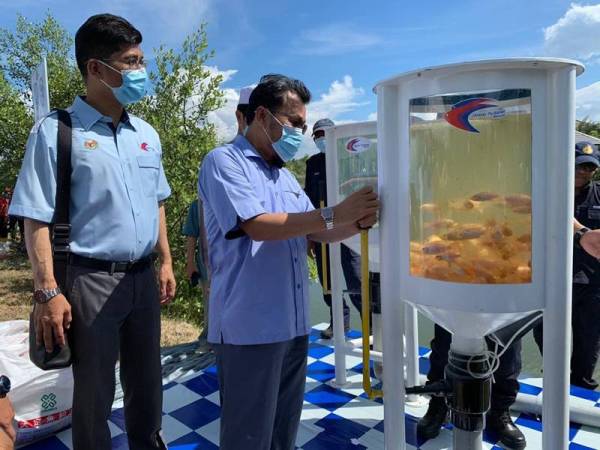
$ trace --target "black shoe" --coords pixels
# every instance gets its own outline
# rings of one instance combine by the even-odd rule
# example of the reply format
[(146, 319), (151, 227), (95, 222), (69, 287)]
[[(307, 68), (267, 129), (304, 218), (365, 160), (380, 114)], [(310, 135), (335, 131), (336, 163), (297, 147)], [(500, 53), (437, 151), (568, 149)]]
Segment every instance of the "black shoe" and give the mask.
[(417, 425), (417, 437), (424, 439), (432, 439), (438, 436), (441, 430), (441, 428), (448, 420), (448, 408), (444, 398), (432, 396), (430, 401), (428, 409), (426, 413), (419, 421)]
[(332, 339), (333, 335), (333, 327), (331, 323), (327, 328), (321, 331), (320, 336), (323, 339)]
[(598, 388), (599, 384), (596, 380), (584, 377), (580, 377), (572, 375), (571, 374), (570, 383), (570, 384), (579, 387), (590, 390), (594, 390)]
[[(321, 339), (332, 339), (333, 337), (333, 326), (331, 323), (327, 328), (321, 331), (320, 335)], [(349, 326), (345, 326), (344, 332), (347, 334), (349, 330)]]
[(525, 449), (526, 445), (526, 441), (525, 437), (521, 431), (513, 422), (508, 410), (490, 410), (487, 415), (486, 422), (486, 429), (506, 447), (510, 449), (517, 450)]

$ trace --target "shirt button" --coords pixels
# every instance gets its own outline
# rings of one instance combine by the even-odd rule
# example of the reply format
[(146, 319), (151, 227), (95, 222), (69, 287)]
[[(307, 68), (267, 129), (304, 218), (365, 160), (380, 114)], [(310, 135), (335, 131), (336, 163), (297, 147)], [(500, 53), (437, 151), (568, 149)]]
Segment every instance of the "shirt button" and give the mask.
[(300, 289), (301, 288), (301, 284), (297, 284), (297, 288)]

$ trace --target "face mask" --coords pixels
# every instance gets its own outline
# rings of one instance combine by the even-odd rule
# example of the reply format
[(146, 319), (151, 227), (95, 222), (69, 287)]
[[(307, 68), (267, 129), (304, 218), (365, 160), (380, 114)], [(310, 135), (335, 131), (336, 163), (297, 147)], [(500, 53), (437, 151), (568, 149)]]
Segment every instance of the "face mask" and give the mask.
[(280, 139), (275, 142), (273, 142), (263, 126), (263, 129), (271, 142), (273, 148), (282, 161), (285, 162), (292, 160), (297, 153), (302, 142), (303, 136), (303, 129), (284, 125), (269, 111), (269, 112), (278, 124), (282, 126), (282, 135)]
[(325, 153), (326, 149), (326, 141), (325, 137), (320, 137), (314, 140), (316, 146), (319, 150), (321, 153)]
[(100, 80), (104, 85), (111, 89), (116, 99), (124, 106), (134, 103), (142, 99), (146, 93), (146, 88), (147, 74), (145, 69), (143, 68), (132, 70), (126, 70), (120, 71), (102, 61), (99, 60), (100, 62), (114, 71), (120, 73), (122, 77), (122, 84), (118, 87), (112, 87), (102, 80)]

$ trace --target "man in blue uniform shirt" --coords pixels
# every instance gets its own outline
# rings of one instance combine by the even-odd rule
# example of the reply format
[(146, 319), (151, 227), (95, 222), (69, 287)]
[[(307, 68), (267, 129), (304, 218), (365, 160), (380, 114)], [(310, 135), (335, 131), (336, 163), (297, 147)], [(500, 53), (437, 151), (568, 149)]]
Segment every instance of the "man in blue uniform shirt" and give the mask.
[[(71, 253), (67, 276), (68, 301), (58, 288), (54, 276), (48, 224), (52, 223), (55, 210), (57, 139), (57, 116), (53, 112), (35, 126), (31, 133), (10, 209), (12, 215), (25, 217), (28, 254), (33, 267), (36, 329), (36, 337), (50, 351), (55, 343), (64, 344), (66, 330), (71, 328), (74, 381), (73, 414), (73, 446), (79, 450), (107, 450), (111, 448), (111, 437), (107, 422), (114, 396), (116, 360), (120, 356), (120, 373), (124, 390), (125, 418), (129, 447), (136, 450), (165, 448), (160, 435), (162, 411), (160, 348), (160, 305), (174, 298), (175, 285), (167, 236), (163, 201), (171, 194), (161, 163), (161, 145), (156, 131), (144, 121), (127, 113), (124, 106), (142, 98), (145, 93), (146, 75), (139, 31), (122, 18), (107, 14), (89, 17), (76, 33), (75, 48), (77, 63), (85, 81), (87, 97), (77, 97), (68, 111), (72, 119), (71, 236)], [(158, 286), (154, 271), (152, 253), (155, 249), (160, 259)]]
[[(600, 231), (600, 182), (592, 180), (600, 165), (600, 154), (593, 144), (585, 142), (578, 142), (575, 149), (575, 163), (574, 190), (575, 194), (573, 266), (572, 305), (572, 348), (570, 381), (572, 385), (594, 390), (600, 385), (593, 377), (600, 350), (600, 274), (600, 263), (597, 256), (588, 248), (584, 248), (585, 242)], [(539, 323), (534, 330), (534, 337), (541, 353), (543, 349), (543, 324)]]
[(309, 322), (307, 250), (307, 237), (315, 241), (334, 241), (344, 239), (375, 223), (379, 203), (376, 195), (369, 187), (357, 192), (335, 207), (316, 210), (294, 177), (283, 165), (296, 155), (306, 129), (306, 105), (310, 100), (310, 93), (302, 82), (280, 75), (270, 75), (262, 78), (250, 96), (247, 117), (249, 128), (244, 136), (237, 136), (233, 142), (212, 151), (204, 160), (200, 170), (199, 191), (204, 207), (209, 246), (211, 277), (209, 336), (217, 357), (221, 400), (220, 449), (225, 450), (293, 450), (302, 408), (308, 344)]

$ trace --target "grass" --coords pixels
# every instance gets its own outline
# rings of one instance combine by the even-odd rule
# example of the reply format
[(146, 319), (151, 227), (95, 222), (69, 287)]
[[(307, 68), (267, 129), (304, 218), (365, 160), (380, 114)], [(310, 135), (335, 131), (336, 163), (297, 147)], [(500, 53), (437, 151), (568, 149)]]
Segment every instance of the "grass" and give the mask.
[[(0, 253), (0, 322), (20, 319), (27, 320), (31, 309), (31, 297), (33, 290), (33, 285), (31, 273), (31, 267), (25, 255), (17, 250), (12, 246), (8, 253)], [(175, 318), (162, 316), (162, 327), (161, 346), (171, 346), (196, 341), (200, 331), (196, 325)]]

